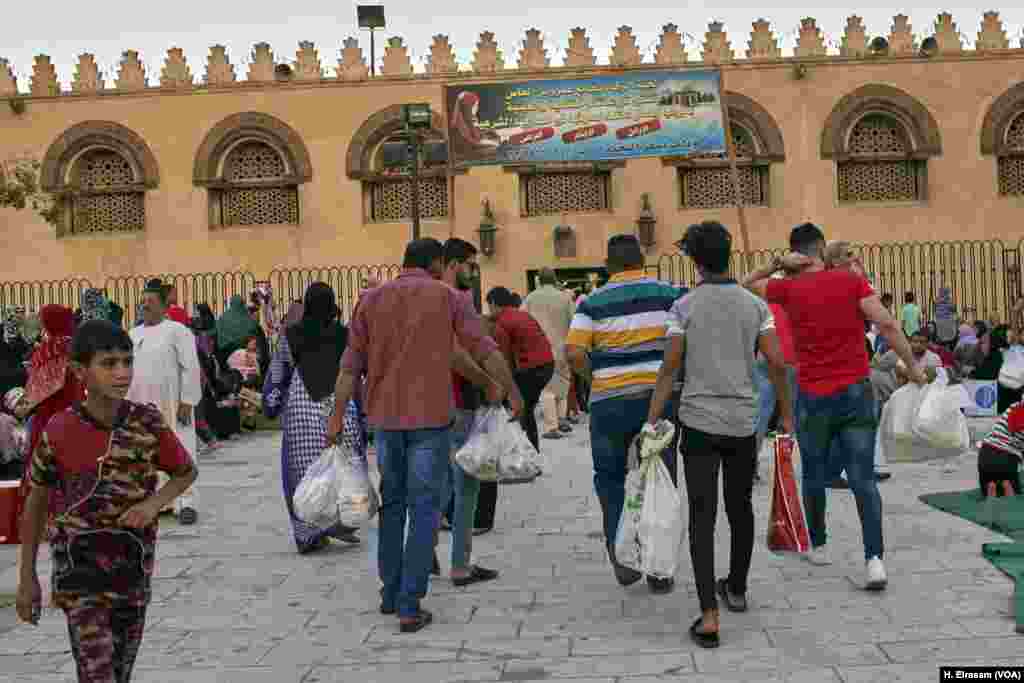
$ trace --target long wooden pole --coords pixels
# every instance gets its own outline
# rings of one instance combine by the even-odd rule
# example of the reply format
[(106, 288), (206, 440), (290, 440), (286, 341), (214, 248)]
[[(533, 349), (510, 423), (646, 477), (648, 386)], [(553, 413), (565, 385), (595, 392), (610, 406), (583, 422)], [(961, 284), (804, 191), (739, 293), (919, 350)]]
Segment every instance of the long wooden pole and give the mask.
[(744, 271), (749, 265), (751, 248), (740, 179), (736, 159), (735, 149), (726, 97), (725, 71), (720, 65), (719, 70), (719, 95), (721, 106), (723, 127), (725, 132), (725, 141), (734, 195), (734, 202), (738, 212), (738, 218), (743, 250), (743, 265)]

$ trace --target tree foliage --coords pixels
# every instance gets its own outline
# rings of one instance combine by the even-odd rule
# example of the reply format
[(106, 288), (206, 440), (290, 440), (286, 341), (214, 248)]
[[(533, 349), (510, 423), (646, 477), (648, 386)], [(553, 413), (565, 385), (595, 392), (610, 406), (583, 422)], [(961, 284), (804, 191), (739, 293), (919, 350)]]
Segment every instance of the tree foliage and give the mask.
[(41, 164), (34, 160), (22, 160), (13, 162), (0, 163), (0, 208), (12, 208), (18, 210), (30, 208), (51, 224), (56, 224), (60, 216), (60, 206), (51, 195), (42, 191), (39, 180)]

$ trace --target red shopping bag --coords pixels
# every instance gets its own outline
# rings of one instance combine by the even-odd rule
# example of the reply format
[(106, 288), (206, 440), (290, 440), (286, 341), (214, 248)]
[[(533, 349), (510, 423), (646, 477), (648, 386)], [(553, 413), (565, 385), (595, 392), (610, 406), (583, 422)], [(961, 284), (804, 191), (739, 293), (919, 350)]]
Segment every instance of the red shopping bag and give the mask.
[(0, 481), (0, 544), (19, 544), (19, 522), (24, 504), (25, 493), (21, 481), (17, 480)]
[(774, 552), (808, 552), (810, 543), (808, 532), (798, 491), (793, 467), (792, 456), (795, 449), (795, 440), (790, 435), (780, 435), (775, 439), (774, 458), (774, 476), (767, 542), (768, 548)]

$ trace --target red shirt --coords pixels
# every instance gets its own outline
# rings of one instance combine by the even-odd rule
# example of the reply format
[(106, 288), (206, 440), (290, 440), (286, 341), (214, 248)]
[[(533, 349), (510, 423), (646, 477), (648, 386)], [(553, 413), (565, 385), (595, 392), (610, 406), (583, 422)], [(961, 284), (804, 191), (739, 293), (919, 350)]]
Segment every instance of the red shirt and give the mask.
[(187, 313), (184, 308), (176, 305), (168, 307), (166, 314), (167, 318), (186, 326), (189, 326), (191, 322)]
[(532, 369), (555, 361), (549, 340), (538, 322), (527, 312), (513, 308), (505, 308), (496, 318), (496, 342), (506, 355), (515, 358), (517, 370)]
[(775, 324), (775, 330), (786, 364), (795, 367), (797, 364), (797, 357), (794, 345), (789, 321), (784, 309), (780, 306), (775, 304), (770, 304), (769, 307), (772, 313)]
[(432, 278), (426, 270), (406, 269), (398, 278), (366, 292), (353, 315), (349, 331), (348, 345), (342, 360), (344, 370), (357, 377), (366, 372), (367, 395), (365, 409), (370, 425), (377, 429), (400, 431), (441, 428), (450, 424), (453, 417), (452, 359), (456, 339), (474, 359), (482, 360), (496, 349), (495, 343), (485, 334), (480, 317), (466, 298), (449, 286)]
[(828, 396), (867, 378), (870, 370), (865, 341), (865, 318), (860, 306), (862, 300), (875, 294), (866, 279), (847, 270), (835, 269), (808, 273), (792, 278), (768, 281), (766, 288), (767, 302), (781, 306), (788, 318), (796, 354), (799, 387), (808, 393), (820, 396)]

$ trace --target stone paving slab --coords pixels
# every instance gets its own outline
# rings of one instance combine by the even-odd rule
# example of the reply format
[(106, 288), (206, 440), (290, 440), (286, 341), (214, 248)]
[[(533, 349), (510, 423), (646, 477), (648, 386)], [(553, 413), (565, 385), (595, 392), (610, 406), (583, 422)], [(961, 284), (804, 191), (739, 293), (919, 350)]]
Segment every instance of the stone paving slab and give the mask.
[[(722, 648), (704, 651), (690, 643), (685, 631), (699, 612), (686, 541), (681, 548), (676, 592), (652, 597), (642, 583), (622, 590), (607, 567), (585, 426), (563, 441), (544, 443), (551, 470), (531, 484), (500, 488), (496, 531), (474, 539), (475, 561), (503, 572), (497, 582), (457, 589), (444, 578), (434, 580), (424, 606), (434, 612), (435, 624), (416, 635), (399, 635), (395, 618), (380, 615), (376, 571), (377, 531), (375, 523), (363, 531), (361, 546), (334, 545), (317, 556), (296, 555), (280, 494), (278, 435), (262, 433), (231, 444), (202, 463), (200, 524), (186, 529), (163, 520), (154, 591), (145, 638), (133, 681), (145, 683), (305, 683), (442, 682), (567, 680), (576, 683), (734, 682), (935, 681), (939, 664), (991, 664), (1024, 662), (1024, 638), (1014, 633), (1012, 583), (980, 556), (980, 544), (1005, 538), (919, 503), (920, 492), (967, 488), (975, 484), (974, 456), (963, 456), (955, 473), (943, 473), (943, 463), (894, 464), (894, 479), (882, 484), (890, 589), (881, 595), (864, 593), (860, 530), (852, 495), (845, 490), (830, 493), (830, 537), (835, 565), (815, 568), (798, 557), (769, 553), (762, 542), (769, 505), (769, 486), (755, 488), (758, 536), (749, 585), (750, 613), (722, 615)], [(38, 629), (14, 624), (12, 609), (0, 610), (0, 683), (35, 683), (75, 680), (63, 617), (48, 609)], [(0, 546), (0, 592), (13, 592), (17, 576), (14, 548)], [(728, 524), (720, 512), (715, 565), (723, 573), (728, 564)], [(443, 533), (438, 555), (446, 572), (448, 535)]]

